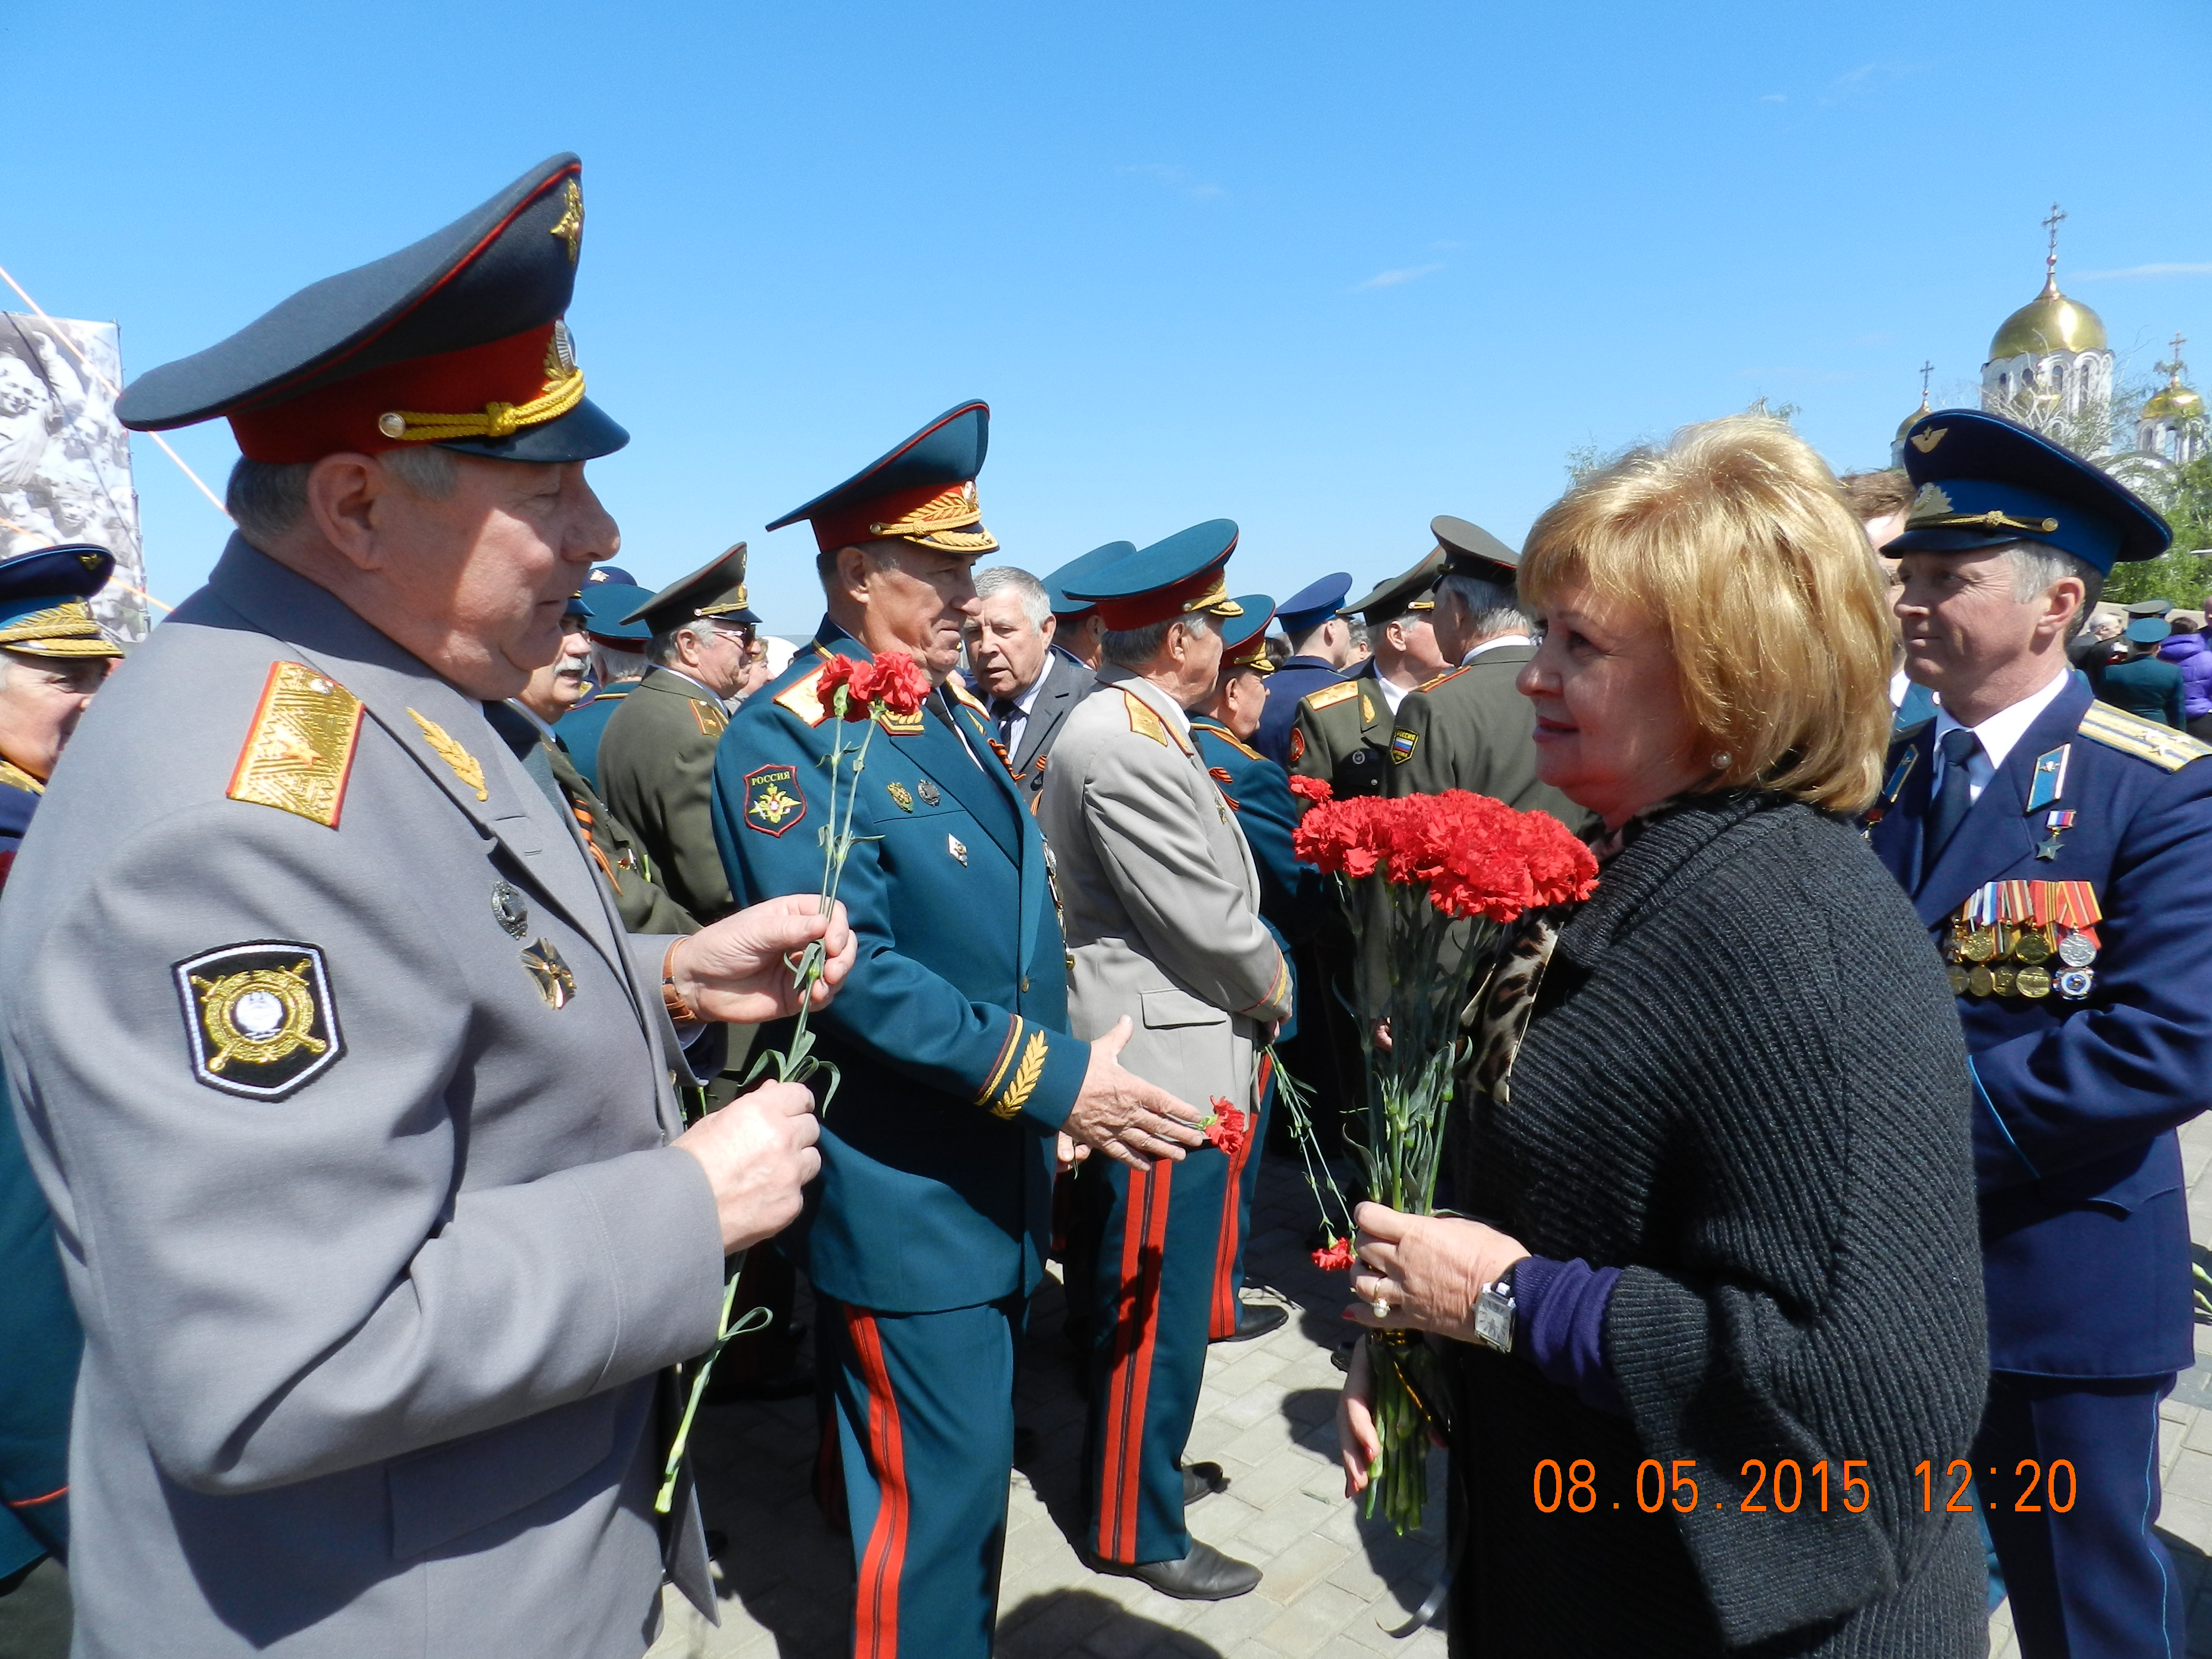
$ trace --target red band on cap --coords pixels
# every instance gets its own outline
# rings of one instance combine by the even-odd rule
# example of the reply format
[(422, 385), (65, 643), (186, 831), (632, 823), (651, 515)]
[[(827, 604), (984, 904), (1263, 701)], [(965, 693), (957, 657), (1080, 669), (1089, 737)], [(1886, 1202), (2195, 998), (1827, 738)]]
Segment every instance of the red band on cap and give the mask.
[(556, 324), (549, 323), (519, 334), (463, 350), (401, 362), (254, 410), (236, 412), (228, 417), (242, 454), (254, 461), (281, 465), (311, 462), (339, 452), (374, 453), (407, 446), (380, 431), (379, 418), (389, 412), (471, 414), (495, 403), (520, 405), (538, 398), (548, 383), (547, 362)]
[(939, 483), (895, 491), (883, 495), (835, 505), (810, 521), (821, 551), (829, 552), (881, 538), (880, 526), (895, 526), (921, 507), (945, 495), (951, 486)]
[(1225, 599), (1221, 564), (1217, 563), (1170, 587), (1121, 599), (1100, 599), (1095, 607), (1108, 629), (1117, 632), (1138, 629), (1183, 615), (1195, 609), (1211, 609), (1199, 603), (1213, 595)]

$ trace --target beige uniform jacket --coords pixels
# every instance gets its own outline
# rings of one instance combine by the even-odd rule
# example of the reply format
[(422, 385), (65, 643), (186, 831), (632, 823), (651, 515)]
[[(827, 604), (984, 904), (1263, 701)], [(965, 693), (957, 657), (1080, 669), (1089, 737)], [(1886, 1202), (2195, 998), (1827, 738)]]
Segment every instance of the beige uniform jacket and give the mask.
[(1089, 1040), (1105, 1033), (1126, 1013), (1135, 1025), (1121, 1063), (1202, 1112), (1216, 1096), (1250, 1109), (1253, 1048), (1290, 1009), (1290, 975), (1281, 953), (1260, 920), (1258, 877), (1242, 830), (1194, 750), (1182, 709), (1145, 679), (1110, 665), (1101, 671), (1102, 689), (1071, 712), (1054, 741), (1037, 812), (1054, 859), (1071, 960), (1069, 1013), (1073, 1034)]

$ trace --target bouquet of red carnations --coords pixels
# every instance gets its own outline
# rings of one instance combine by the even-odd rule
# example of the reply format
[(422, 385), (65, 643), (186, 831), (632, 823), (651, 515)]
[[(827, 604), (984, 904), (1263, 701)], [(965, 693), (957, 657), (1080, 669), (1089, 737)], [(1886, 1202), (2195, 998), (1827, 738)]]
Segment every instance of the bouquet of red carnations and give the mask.
[[(866, 661), (837, 654), (829, 656), (816, 683), (816, 698), (837, 723), (824, 764), (831, 774), (827, 821), (817, 832), (824, 855), (819, 910), (827, 916), (836, 901), (843, 868), (857, 837), (852, 827), (861, 771), (874, 729), (886, 714), (908, 718), (920, 712), (933, 687), (925, 669), (910, 655), (892, 652)], [(716, 1342), (696, 1364), (685, 1406), (665, 1466), (655, 1506), (661, 1515), (670, 1512), (689, 1434), (715, 1360), (732, 1340), (761, 1328), (771, 1317), (765, 1309), (755, 1309), (732, 1322), (736, 1286), (745, 1260), (743, 1251), (726, 1262), (726, 1289)], [(822, 1104), (824, 1115), (837, 1083), (836, 1068), (814, 1055), (809, 1024), (811, 989), (821, 977), (826, 957), (824, 942), (817, 939), (791, 964), (799, 1006), (791, 1042), (782, 1052), (765, 1052), (757, 1058), (745, 1079), (749, 1086), (772, 1066), (779, 1080), (805, 1083), (820, 1071), (830, 1073)], [(866, 723), (858, 742), (849, 740), (848, 726)]]
[[(1407, 1213), (1431, 1213), (1447, 1112), (1469, 1046), (1462, 1019), (1504, 927), (1528, 911), (1581, 901), (1595, 887), (1596, 863), (1589, 849), (1556, 818), (1461, 790), (1389, 799), (1369, 797), (1335, 801), (1323, 781), (1293, 777), (1290, 787), (1311, 803), (1292, 837), (1297, 857), (1334, 877), (1362, 960), (1377, 981), (1364, 988), (1360, 1024), (1368, 1089), (1362, 1127), (1346, 1134), (1363, 1170), (1366, 1198)], [(1400, 1533), (1419, 1524), (1426, 1497), (1425, 1454), (1430, 1426), (1443, 1431), (1441, 1381), (1432, 1358), (1414, 1334), (1378, 1331), (1369, 1337), (1381, 1453), (1371, 1473), (1367, 1514), (1381, 1510)], [(1325, 1265), (1352, 1266), (1344, 1241), (1332, 1238)]]

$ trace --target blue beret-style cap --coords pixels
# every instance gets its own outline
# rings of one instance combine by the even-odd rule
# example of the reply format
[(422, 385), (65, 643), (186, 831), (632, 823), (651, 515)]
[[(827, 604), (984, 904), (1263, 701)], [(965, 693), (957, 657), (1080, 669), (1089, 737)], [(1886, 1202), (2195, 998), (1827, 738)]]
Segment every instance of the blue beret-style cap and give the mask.
[(652, 602), (652, 592), (627, 580), (594, 584), (588, 581), (579, 598), (588, 620), (586, 631), (599, 638), (641, 642), (651, 639), (652, 629), (644, 623), (623, 620), (629, 613)]
[(86, 602), (107, 581), (115, 562), (108, 549), (87, 543), (49, 546), (0, 559), (0, 647), (47, 656), (119, 656), (122, 653), (101, 632)]
[(221, 343), (140, 375), (116, 405), (120, 422), (133, 430), (163, 430), (228, 416), (246, 455), (270, 463), (297, 463), (348, 448), (374, 452), (417, 441), (493, 459), (554, 464), (590, 459), (622, 447), (629, 435), (585, 397), (563, 319), (573, 292), (584, 220), (578, 158), (564, 153), (547, 159), (470, 213), (396, 253), (310, 285)]
[(1348, 572), (1332, 572), (1281, 601), (1276, 614), (1288, 635), (1304, 634), (1339, 613), (1349, 592), (1352, 579)]
[(2041, 544), (2075, 556), (2106, 574), (2116, 562), (2154, 559), (2166, 550), (2172, 537), (2165, 520), (2112, 475), (2019, 424), (1977, 410), (1934, 410), (1914, 422), (1905, 435), (1905, 464), (1917, 492), (1907, 515), (1905, 531), (1881, 550), (1890, 557), (1910, 552), (1955, 553), (2021, 542)]
[(1134, 544), (1126, 541), (1114, 541), (1098, 546), (1054, 569), (1042, 579), (1054, 617), (1077, 617), (1092, 609), (1091, 600), (1073, 599), (1066, 589), (1069, 581), (1080, 581), (1092, 573), (1137, 552)]
[(1095, 604), (1109, 630), (1129, 630), (1183, 615), (1205, 611), (1229, 617), (1239, 613), (1225, 590), (1221, 571), (1238, 543), (1238, 528), (1234, 521), (1222, 519), (1202, 522), (1110, 562), (1102, 564), (1067, 585), (1069, 598)]

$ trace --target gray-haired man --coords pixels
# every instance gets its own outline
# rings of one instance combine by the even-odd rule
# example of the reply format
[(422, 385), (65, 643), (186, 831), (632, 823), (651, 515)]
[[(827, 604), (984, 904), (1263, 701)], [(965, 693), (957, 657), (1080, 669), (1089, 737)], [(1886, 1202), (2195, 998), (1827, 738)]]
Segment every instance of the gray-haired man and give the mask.
[(963, 628), (970, 684), (988, 708), (999, 742), (1033, 805), (1042, 786), (1049, 748), (1068, 714), (1098, 685), (1094, 672), (1064, 653), (1052, 649), (1056, 624), (1048, 592), (1036, 575), (1013, 566), (996, 566), (978, 572), (974, 581), (981, 605)]

